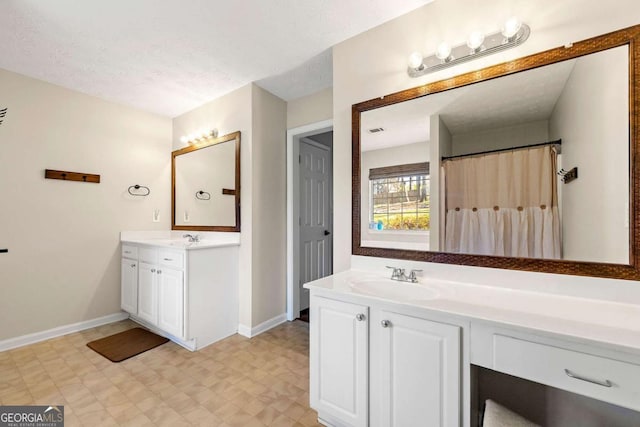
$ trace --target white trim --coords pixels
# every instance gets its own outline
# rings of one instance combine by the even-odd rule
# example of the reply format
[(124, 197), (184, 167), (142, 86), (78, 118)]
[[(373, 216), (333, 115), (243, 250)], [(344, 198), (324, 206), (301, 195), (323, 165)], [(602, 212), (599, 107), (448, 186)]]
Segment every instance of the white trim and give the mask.
[[(328, 128), (333, 129), (333, 119), (328, 120), (322, 121), (298, 127), (287, 130), (287, 306), (286, 319), (292, 321), (299, 316), (299, 306), (300, 302), (299, 287), (294, 285), (297, 281), (297, 277), (295, 277), (294, 266), (298, 261), (299, 252), (297, 247), (299, 242), (297, 240), (299, 224), (294, 219), (299, 210), (294, 204), (294, 187), (295, 178), (299, 172), (299, 164), (293, 160), (299, 156), (299, 144), (294, 143), (295, 136)], [(240, 331), (248, 332), (248, 328), (240, 324), (239, 333), (248, 337)]]
[(198, 347), (196, 339), (187, 340), (187, 341), (170, 334), (154, 325), (136, 316), (132, 315), (131, 314), (130, 318), (133, 322), (137, 323), (154, 333), (169, 339), (173, 342), (192, 352), (199, 350), (204, 347)]
[(254, 337), (287, 321), (287, 313), (283, 313), (266, 321), (252, 328), (245, 325), (239, 324), (238, 329), (238, 334), (250, 338)]
[(301, 142), (302, 142), (315, 147), (324, 151), (331, 151), (331, 147), (325, 145), (315, 141), (307, 137), (303, 137), (302, 139), (301, 137)]
[(120, 312), (81, 322), (61, 326), (47, 330), (11, 338), (0, 341), (0, 351), (4, 351), (43, 341), (88, 329), (107, 324), (123, 320), (129, 318), (129, 314), (124, 312)]

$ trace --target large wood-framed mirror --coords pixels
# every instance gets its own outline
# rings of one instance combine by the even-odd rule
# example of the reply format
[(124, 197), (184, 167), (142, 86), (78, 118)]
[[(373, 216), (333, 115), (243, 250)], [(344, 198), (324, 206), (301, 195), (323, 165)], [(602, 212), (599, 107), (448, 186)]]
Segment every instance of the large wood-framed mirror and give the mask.
[(172, 152), (172, 230), (178, 230), (235, 232), (240, 232), (240, 131), (219, 137), (207, 139), (201, 142)]
[(359, 255), (542, 272), (640, 280), (640, 169), (637, 160), (639, 147), (640, 25), (457, 76), (352, 105), (352, 254)]

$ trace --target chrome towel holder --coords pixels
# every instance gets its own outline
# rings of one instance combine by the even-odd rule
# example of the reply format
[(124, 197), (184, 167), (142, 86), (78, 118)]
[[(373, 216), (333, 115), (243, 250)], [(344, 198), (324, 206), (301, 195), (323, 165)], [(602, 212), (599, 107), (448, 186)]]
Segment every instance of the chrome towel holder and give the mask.
[[(147, 196), (151, 193), (149, 187), (143, 186), (137, 184), (129, 187), (128, 188), (128, 193), (133, 196)], [(143, 190), (140, 193), (139, 190)]]

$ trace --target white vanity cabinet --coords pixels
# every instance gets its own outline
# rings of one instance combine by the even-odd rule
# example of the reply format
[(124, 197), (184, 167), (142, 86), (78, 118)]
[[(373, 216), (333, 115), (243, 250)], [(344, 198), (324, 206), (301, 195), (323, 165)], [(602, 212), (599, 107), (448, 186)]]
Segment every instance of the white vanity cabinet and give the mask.
[(355, 304), (319, 297), (312, 297), (310, 304), (310, 405), (319, 412), (319, 416), (329, 422), (353, 426), (368, 426), (368, 375), (369, 335), (368, 320), (369, 310), (367, 306)]
[(183, 269), (185, 255), (184, 250), (171, 250), (163, 248), (140, 247), (138, 251), (140, 263), (139, 267), (138, 290), (138, 317), (143, 320), (178, 338), (185, 338), (183, 327), (184, 323), (184, 273)]
[(123, 245), (122, 249), (121, 272), (121, 309), (134, 315), (137, 315), (138, 301), (138, 261), (137, 248), (130, 245)]
[(127, 242), (123, 244), (122, 257), (121, 307), (135, 321), (191, 350), (196, 350), (237, 332), (238, 322), (238, 292), (237, 267), (238, 245), (202, 246), (192, 250)]
[(317, 410), (321, 419), (333, 426), (374, 426), (387, 427), (418, 426), (460, 426), (461, 342), (461, 327), (399, 313), (373, 304), (348, 302), (312, 295), (311, 302), (311, 339), (310, 343), (311, 365), (311, 406)]
[(372, 309), (370, 330), (371, 340), (370, 354), (371, 392), (378, 396), (372, 396), (371, 417), (371, 426), (387, 427), (418, 426), (460, 426), (461, 367), (460, 327), (402, 314), (393, 311)]

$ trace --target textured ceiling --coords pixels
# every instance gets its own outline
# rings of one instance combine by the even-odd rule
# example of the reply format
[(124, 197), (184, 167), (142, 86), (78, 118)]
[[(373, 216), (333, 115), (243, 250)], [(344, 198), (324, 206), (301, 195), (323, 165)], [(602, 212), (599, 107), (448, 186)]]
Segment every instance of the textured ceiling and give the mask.
[[(385, 148), (422, 141), (430, 140), (429, 117), (438, 113), (452, 135), (466, 134), (488, 129), (500, 128), (549, 118), (557, 101), (573, 69), (576, 60), (570, 60), (528, 71), (448, 91), (383, 108), (368, 111), (362, 114), (361, 146), (363, 151)], [(368, 129), (382, 126), (386, 131), (370, 135)]]
[(74, 0), (4, 0), (0, 6), (0, 67), (95, 96), (173, 117), (253, 81), (285, 99), (293, 99), (330, 86), (332, 73), (330, 47), (346, 39), (426, 4), (432, 0), (333, 0), (311, 1), (289, 0), (191, 0), (187, 1), (145, 0), (78, 1)]

